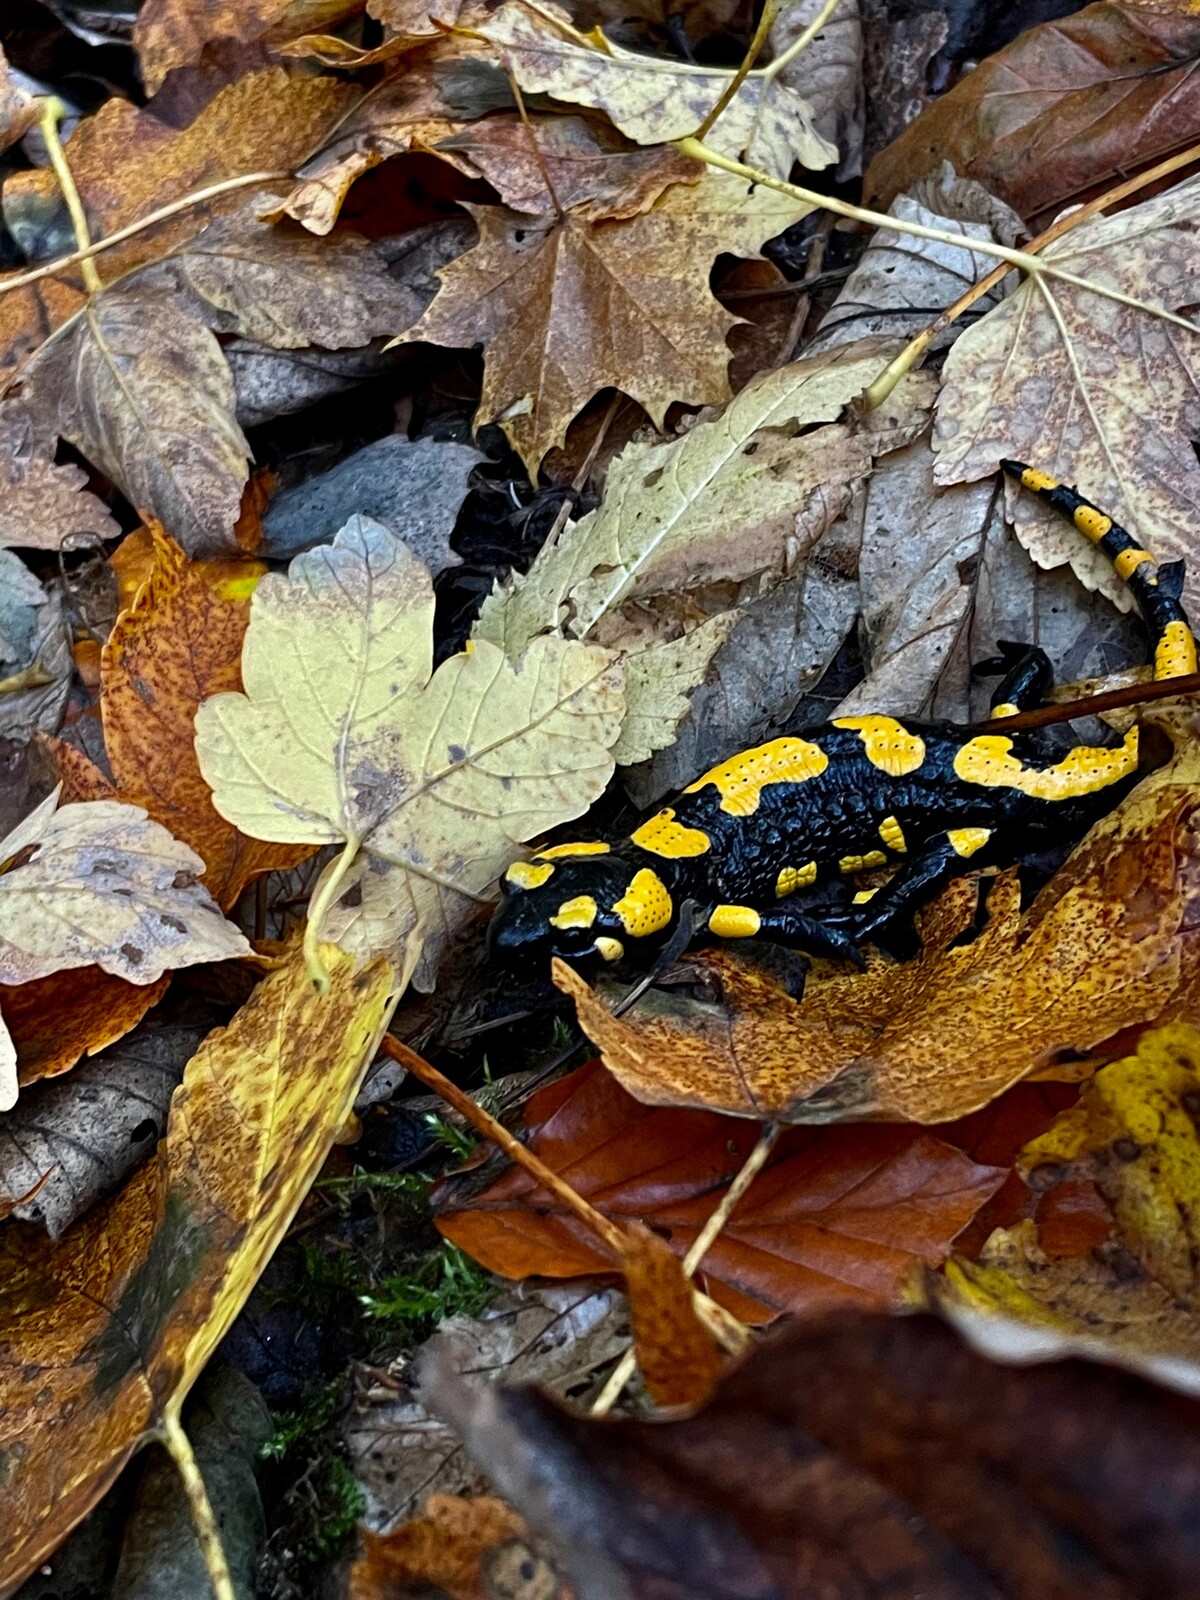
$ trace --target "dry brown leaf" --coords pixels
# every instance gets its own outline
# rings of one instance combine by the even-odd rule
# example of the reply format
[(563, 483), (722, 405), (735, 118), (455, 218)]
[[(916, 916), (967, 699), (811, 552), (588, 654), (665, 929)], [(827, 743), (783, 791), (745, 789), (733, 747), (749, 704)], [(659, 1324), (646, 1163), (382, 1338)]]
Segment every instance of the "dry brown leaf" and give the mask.
[[(108, 235), (189, 192), (239, 174), (288, 169), (307, 158), (358, 97), (358, 90), (332, 78), (292, 77), (277, 67), (248, 75), (217, 94), (185, 129), (176, 129), (118, 97), (109, 98), (93, 116), (83, 119), (66, 145), (66, 155), (96, 238)], [(0, 296), (0, 373), (6, 374), (85, 301), (76, 277), (50, 279)], [(196, 233), (212, 210), (192, 206), (177, 217), (135, 236), (97, 259), (105, 282), (159, 257)], [(36, 169), (9, 174), (5, 184), (6, 212), (44, 211), (61, 203), (53, 172)]]
[[(593, 225), (574, 213), (547, 224), (498, 208), (471, 207), (481, 230), (480, 245), (443, 270), (440, 296), (403, 339), (449, 345), (486, 344), (484, 387), (475, 424), (498, 420), (532, 475), (548, 449), (564, 443), (569, 422), (596, 392), (610, 384), (638, 400), (661, 428), (667, 406), (674, 401), (702, 404), (729, 399), (727, 332), (737, 319), (718, 304), (708, 289), (708, 271), (717, 252), (756, 256), (762, 244), (805, 213), (806, 207), (765, 188), (749, 193), (740, 182), (709, 170), (696, 185), (675, 184), (643, 215)], [(588, 317), (587, 336), (582, 337), (581, 313)]]
[(235, 392), (232, 376), (216, 337), (169, 293), (133, 285), (94, 296), (73, 328), (45, 346), (25, 369), (25, 399), (39, 429), (67, 439), (119, 485), (134, 506), (159, 518), (189, 552), (200, 555), (236, 552), (234, 533), (251, 450), (234, 417)]
[(801, 1002), (793, 1000), (784, 980), (746, 956), (710, 952), (696, 958), (718, 998), (694, 1002), (653, 991), (631, 1011), (617, 1019), (575, 971), (556, 961), (555, 981), (576, 1000), (582, 1024), (623, 1086), (648, 1103), (701, 1106), (747, 1116), (814, 1123), (868, 1117), (937, 1122), (968, 1114), (1064, 1051), (1086, 1050), (1121, 1029), (1158, 1015), (1192, 977), (1197, 954), (1186, 941), (1198, 889), (1193, 855), (1200, 808), (1200, 745), (1184, 743), (1171, 763), (1144, 780), (1115, 812), (1098, 823), (1022, 919), (1015, 875), (1006, 873), (991, 889), (986, 927), (971, 943), (952, 943), (974, 916), (977, 892), (971, 880), (956, 880), (922, 917), (924, 948), (919, 958), (899, 964), (874, 954), (864, 975), (816, 962)]
[(35, 98), (13, 81), (4, 52), (0, 48), (0, 152), (19, 140), (38, 119), (39, 107)]
[(266, 871), (294, 866), (309, 853), (308, 848), (267, 844), (242, 834), (216, 812), (195, 755), (195, 713), (206, 696), (241, 689), (241, 647), (249, 617), (251, 595), (266, 566), (256, 562), (193, 562), (159, 529), (153, 529), (153, 567), (131, 606), (118, 618), (103, 649), (101, 705), (106, 747), (120, 798), (141, 807), (179, 839), (190, 845), (205, 862), (204, 882), (221, 907), (230, 908), (250, 880)]
[(0, 541), (1, 545), (58, 550), (79, 534), (105, 540), (119, 536), (120, 529), (102, 502), (84, 489), (87, 474), (71, 463), (58, 464), (40, 449), (28, 414), (19, 402), (9, 401), (0, 406)]
[[(648, 56), (622, 48), (594, 29), (585, 36), (551, 0), (542, 5), (531, 0), (508, 0), (475, 30), (495, 46), (502, 61), (524, 91), (548, 93), (556, 99), (603, 111), (622, 132), (639, 144), (659, 145), (694, 134), (733, 79), (733, 68), (698, 65), (666, 56)], [(786, 179), (795, 162), (818, 171), (837, 159), (837, 149), (815, 131), (811, 105), (769, 70), (750, 72), (705, 138), (710, 147)]]
[[(938, 483), (968, 482), (993, 473), (1002, 457), (1026, 459), (1079, 489), (1142, 539), (1160, 561), (1182, 557), (1190, 562), (1185, 598), (1194, 611), (1200, 606), (1200, 563), (1196, 562), (1200, 506), (1200, 470), (1190, 440), (1200, 432), (1200, 336), (1057, 279), (1026, 280), (1002, 304), (960, 336), (947, 359), (935, 430)], [(1095, 217), (1045, 249), (1044, 261), (1174, 312), (1196, 301), (1194, 238), (1200, 209), (1200, 179), (1193, 179), (1111, 217)], [(1070, 525), (1031, 497), (1014, 490), (1009, 501), (1020, 539), (1040, 567), (1055, 567), (1068, 561), (1081, 582), (1127, 609), (1133, 601), (1107, 558)]]
[(295, 1213), (350, 1107), (387, 1013), (392, 979), (382, 963), (360, 973), (333, 949), (327, 952), (333, 986), (320, 1000), (297, 959), (263, 981), (229, 1026), (211, 1033), (191, 1061), (174, 1102), (160, 1161), (145, 1164), (114, 1198), (92, 1209), (54, 1246), (31, 1228), (9, 1228), (0, 1233), (0, 1275), (6, 1287), (0, 1310), (0, 1445), (9, 1468), (0, 1487), (0, 1514), (8, 1531), (0, 1555), (0, 1587), (10, 1589), (37, 1568), (98, 1499), (165, 1416), (177, 1421), (182, 1401), (231, 1323)]
[[(503, 1501), (487, 1496), (469, 1499), (439, 1493), (430, 1495), (420, 1516), (386, 1534), (364, 1533), (362, 1553), (349, 1576), (349, 1600), (397, 1600), (398, 1596), (428, 1592), (430, 1584), (453, 1600), (486, 1600), (497, 1592), (485, 1575), (485, 1565), (499, 1554), (501, 1547), (517, 1545), (528, 1561), (528, 1531), (522, 1519)], [(557, 1600), (557, 1586), (537, 1591), (538, 1600)]]
[(361, 0), (207, 0), (199, 6), (192, 0), (148, 0), (139, 10), (132, 41), (138, 55), (144, 87), (148, 95), (156, 93), (171, 70), (198, 62), (207, 45), (231, 42), (246, 44), (262, 41), (268, 48), (281, 43), (298, 32), (335, 26), (361, 9)]
[(671, 184), (698, 181), (702, 167), (670, 146), (638, 147), (606, 123), (580, 116), (543, 117), (526, 123), (516, 114), (504, 113), (481, 120), (437, 144), (438, 153), (468, 158), (468, 173), (486, 178), (511, 210), (549, 218), (561, 211), (577, 211), (582, 219), (594, 223), (609, 218), (627, 218), (646, 211)]
[(171, 979), (166, 974), (151, 985), (136, 985), (91, 966), (55, 974), (16, 986), (0, 985), (0, 1013), (8, 1025), (17, 1049), (19, 1085), (23, 1086), (68, 1071), (79, 1059), (112, 1045), (133, 1029), (165, 994)]

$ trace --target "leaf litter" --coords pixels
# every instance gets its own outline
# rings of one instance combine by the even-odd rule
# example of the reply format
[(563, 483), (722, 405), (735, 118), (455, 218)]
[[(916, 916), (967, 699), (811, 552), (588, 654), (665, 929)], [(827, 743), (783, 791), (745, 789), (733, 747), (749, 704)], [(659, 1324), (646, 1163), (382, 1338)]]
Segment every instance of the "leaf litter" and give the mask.
[[(696, 1422), (667, 1423), (650, 1485), (646, 1449), (503, 1388), (468, 1398), (463, 1362), (434, 1339), (430, 1388), (413, 1386), (402, 1279), (378, 1280), (388, 1254), (443, 1264), (433, 1305), (479, 1311), (488, 1277), (429, 1231), (430, 1132), (406, 1155), (395, 1073), (349, 1111), (395, 997), (444, 975), (436, 1006), (405, 998), (398, 1023), (513, 1116), (521, 1077), (566, 1042), (534, 980), (504, 990), (477, 952), (497, 873), (568, 823), (597, 832), (651, 802), (724, 755), (834, 707), (969, 718), (985, 709), (970, 667), (1005, 637), (1041, 643), (1066, 679), (1101, 679), (1141, 657), (1091, 551), (993, 478), (999, 456), (1023, 455), (1108, 505), (1162, 556), (1195, 559), (1188, 258), (1196, 182), (1060, 222), (1038, 276), (1011, 274), (958, 316), (993, 256), (1072, 199), (1187, 142), (1190, 18), (1101, 4), (1007, 44), (940, 96), (968, 57), (939, 12), (914, 33), (848, 3), (785, 5), (745, 79), (735, 69), (757, 18), (721, 0), (664, 17), (656, 6), (373, 2), (366, 34), (358, 5), (207, 7), (153, 0), (133, 36), (151, 105), (114, 96), (80, 119), (50, 167), (5, 155), (5, 218), (26, 259), (0, 278), (0, 343), (12, 382), (0, 409), (2, 727), (52, 735), (66, 803), (19, 782), (0, 871), (4, 1097), (28, 1090), (0, 1121), (6, 1273), (7, 1585), (41, 1563), (142, 1441), (163, 1437), (187, 1472), (179, 1406), (302, 1202), (312, 1284), (338, 1285), (316, 1325), (373, 1306), (368, 1421), (344, 1426), (379, 1532), (352, 1592), (434, 1581), (464, 1597), (569, 1582), (572, 1515), (530, 1488), (574, 1428), (626, 1543), (589, 1548), (604, 1596), (690, 1580), (679, 1541), (628, 1564), (663, 1491), (679, 1514), (678, 1439), (697, 1538), (728, 1540), (747, 1583), (808, 1581), (859, 1594), (863, 1529), (907, 1531), (905, 1578), (952, 1596), (968, 1567), (1008, 1595), (1033, 1559), (1072, 1593), (1138, 1593), (1124, 1532), (1130, 1481), (1153, 1498), (1190, 1460), (1187, 1436), (1071, 1502), (1016, 1473), (1011, 1537), (981, 1463), (1029, 1446), (1005, 1410), (1072, 1437), (1101, 1415), (1134, 1455), (1158, 1403), (1149, 1389), (1114, 1400), (1102, 1368), (1020, 1376), (981, 1364), (930, 1323), (823, 1321), (833, 1306), (934, 1307), (987, 1345), (1099, 1356), (1186, 1383), (1196, 1351), (1191, 1255), (1196, 739), (1190, 712), (1160, 715), (1175, 747), (1032, 898), (1015, 875), (955, 883), (924, 915), (920, 954), (855, 975), (754, 952), (695, 952), (620, 1016), (576, 974), (556, 973), (605, 1056), (527, 1103), (526, 1136), (547, 1167), (507, 1171), (478, 1154), (436, 1194), (437, 1226), (505, 1278), (567, 1277), (457, 1325), (493, 1378), (545, 1380), (597, 1409), (696, 1406), (750, 1325), (791, 1319), (791, 1344), (765, 1401), (741, 1366)], [(894, 212), (868, 242), (811, 214), (923, 100), (927, 108), (871, 166), (863, 192)], [(274, 1598), (315, 1588), (325, 1533), (285, 1531), (265, 1568)], [(355, 1477), (331, 1456), (310, 1480), (313, 1528), (351, 1529)], [(798, 1380), (816, 1400), (764, 1507), (761, 1468)], [(304, 1199), (336, 1136), (357, 1143), (350, 1208)], [(1162, 1515), (1152, 1526), (1155, 1593), (1188, 1592), (1193, 1565)], [(2, 137), (54, 139), (42, 101), (0, 92)], [(924, 1363), (965, 1377), (947, 1412), (911, 1384)], [(876, 1457), (843, 1406), (870, 1390), (880, 1403)], [(767, 169), (763, 181), (697, 161), (696, 133), (710, 152)], [(626, 1279), (642, 1387), (627, 1391), (632, 1364), (616, 1271)], [(729, 361), (741, 308), (764, 322)], [(1064, 1526), (1087, 1570), (1058, 1570)], [(893, 364), (883, 405), (858, 398)], [(817, 191), (779, 188), (798, 162)], [(936, 1464), (967, 1462), (950, 1491)]]

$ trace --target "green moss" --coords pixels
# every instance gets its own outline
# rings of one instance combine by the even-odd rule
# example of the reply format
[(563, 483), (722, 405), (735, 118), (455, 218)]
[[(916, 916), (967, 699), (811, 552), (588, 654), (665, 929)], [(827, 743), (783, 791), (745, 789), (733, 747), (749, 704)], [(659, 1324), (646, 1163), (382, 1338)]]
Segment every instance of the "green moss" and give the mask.
[(454, 1315), (477, 1316), (496, 1294), (496, 1280), (456, 1246), (444, 1241), (439, 1247), (413, 1259), (403, 1273), (384, 1277), (372, 1292), (359, 1297), (366, 1315), (386, 1327), (389, 1334), (403, 1343), (415, 1343), (427, 1337), (444, 1320)]

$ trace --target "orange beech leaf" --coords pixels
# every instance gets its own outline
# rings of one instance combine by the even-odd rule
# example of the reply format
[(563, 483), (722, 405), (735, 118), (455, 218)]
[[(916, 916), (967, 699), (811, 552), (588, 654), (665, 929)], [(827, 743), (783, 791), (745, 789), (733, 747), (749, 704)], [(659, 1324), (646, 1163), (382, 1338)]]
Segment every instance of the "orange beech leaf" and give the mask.
[(17, 1048), (18, 1080), (21, 1086), (68, 1071), (83, 1055), (93, 1055), (117, 1041), (134, 1028), (168, 990), (172, 975), (166, 974), (150, 985), (135, 985), (94, 965), (56, 973), (21, 985), (0, 987), (0, 1012)]
[(864, 185), (866, 205), (882, 208), (948, 159), (960, 176), (976, 179), (1028, 218), (1058, 209), (1094, 187), (1147, 166), (1200, 139), (1200, 99), (1194, 84), (1200, 47), (1200, 15), (1191, 10), (1100, 3), (1021, 33), (1012, 43), (986, 59), (928, 107), (869, 166)]
[(143, 806), (151, 816), (196, 850), (206, 862), (205, 884), (223, 907), (232, 906), (249, 880), (267, 870), (292, 867), (311, 853), (311, 847), (271, 844), (248, 838), (216, 812), (196, 759), (194, 719), (198, 705), (209, 695), (241, 690), (241, 647), (249, 616), (251, 593), (266, 567), (256, 562), (190, 560), (157, 526), (151, 530), (153, 565), (128, 610), (120, 615), (104, 648), (102, 709), (106, 746), (121, 800)]
[[(696, 1282), (742, 1320), (761, 1324), (779, 1314), (847, 1304), (879, 1307), (898, 1303), (906, 1276), (917, 1263), (943, 1261), (952, 1241), (1005, 1179), (1004, 1170), (979, 1164), (940, 1139), (913, 1127), (862, 1126), (788, 1131), (709, 1252)], [(596, 1062), (535, 1094), (526, 1109), (532, 1150), (602, 1213), (618, 1221), (632, 1218), (647, 1222), (680, 1256), (688, 1250), (756, 1142), (757, 1129), (745, 1120), (710, 1113), (655, 1109), (639, 1104)], [(446, 1180), (435, 1193), (438, 1229), (490, 1269), (508, 1277), (573, 1277), (613, 1271), (612, 1258), (598, 1247), (590, 1231), (524, 1173), (513, 1169), (475, 1195), (478, 1176), (467, 1172)]]

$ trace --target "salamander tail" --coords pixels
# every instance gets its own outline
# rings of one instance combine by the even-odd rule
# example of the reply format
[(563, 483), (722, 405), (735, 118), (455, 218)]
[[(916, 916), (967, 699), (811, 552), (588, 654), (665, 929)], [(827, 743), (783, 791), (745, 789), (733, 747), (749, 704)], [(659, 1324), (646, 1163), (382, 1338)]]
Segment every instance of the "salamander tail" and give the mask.
[(1005, 472), (1073, 522), (1077, 530), (1109, 557), (1119, 578), (1130, 588), (1152, 637), (1154, 676), (1156, 681), (1197, 672), (1197, 649), (1195, 637), (1180, 600), (1185, 569), (1182, 561), (1159, 565), (1151, 554), (1120, 525), (1071, 486), (1065, 485), (1036, 469), (1014, 460), (1001, 460), (1000, 465)]

